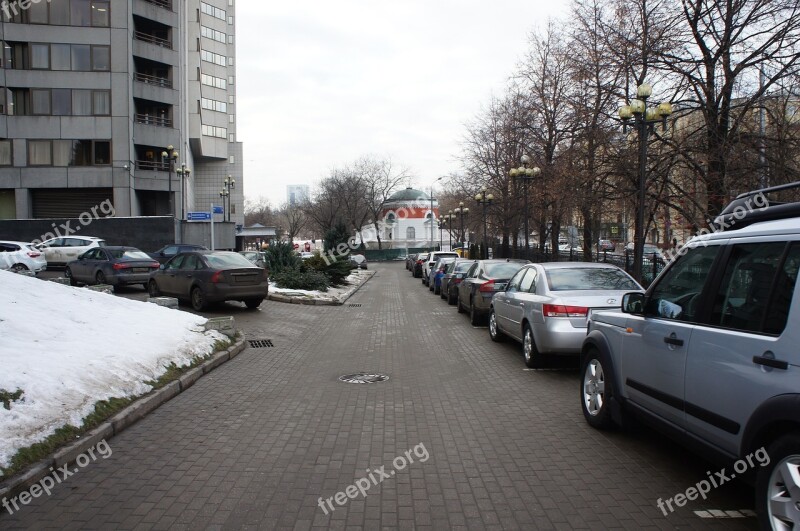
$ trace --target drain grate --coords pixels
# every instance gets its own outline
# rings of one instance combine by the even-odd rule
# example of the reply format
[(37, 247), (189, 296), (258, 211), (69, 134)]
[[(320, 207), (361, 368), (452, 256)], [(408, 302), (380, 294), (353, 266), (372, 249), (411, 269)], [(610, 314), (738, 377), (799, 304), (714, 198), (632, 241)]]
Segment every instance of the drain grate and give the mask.
[(340, 376), (339, 380), (346, 383), (361, 384), (377, 383), (385, 381), (389, 379), (389, 375), (366, 373), (356, 373)]
[(363, 305), (361, 304), (349, 304), (348, 307), (351, 308), (359, 308)]
[(261, 339), (257, 340), (249, 340), (249, 344), (251, 348), (270, 348), (274, 346), (271, 340), (267, 339)]

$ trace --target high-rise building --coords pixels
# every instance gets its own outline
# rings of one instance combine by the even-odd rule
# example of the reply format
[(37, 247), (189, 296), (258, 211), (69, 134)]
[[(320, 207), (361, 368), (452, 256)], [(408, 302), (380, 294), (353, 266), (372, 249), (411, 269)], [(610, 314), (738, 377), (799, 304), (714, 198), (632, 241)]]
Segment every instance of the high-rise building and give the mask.
[[(45, 2), (3, 2), (0, 12), (0, 37), (3, 46), (0, 103), (0, 219), (76, 217), (107, 200), (112, 202), (117, 216), (174, 215), (180, 219), (193, 210), (208, 211), (212, 204), (221, 206), (225, 177), (236, 179), (230, 191), (230, 220), (243, 224), (242, 143), (236, 138), (235, 0), (57, 0)], [(161, 157), (173, 145), (173, 158)]]
[(287, 203), (291, 205), (295, 204), (300, 203), (308, 199), (310, 194), (310, 187), (307, 185), (287, 185)]

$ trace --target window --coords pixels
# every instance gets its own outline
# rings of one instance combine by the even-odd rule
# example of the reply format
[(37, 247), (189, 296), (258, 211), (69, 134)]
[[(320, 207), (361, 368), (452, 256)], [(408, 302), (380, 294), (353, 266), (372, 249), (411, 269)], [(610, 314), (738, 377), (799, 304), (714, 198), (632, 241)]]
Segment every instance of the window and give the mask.
[(226, 20), (226, 14), (225, 10), (220, 9), (204, 2), (201, 2), (201, 12), (203, 13), (222, 20)]
[(72, 63), (72, 71), (91, 71), (91, 51), (89, 45), (72, 45), (71, 49)]
[(205, 74), (201, 74), (201, 83), (205, 85), (211, 86), (217, 88), (223, 89), (223, 90), (227, 88), (227, 83), (225, 79)]
[(56, 116), (67, 116), (71, 115), (71, 89), (52, 89), (51, 96), (52, 94), (52, 114)]
[(104, 0), (100, 1), (94, 0), (91, 4), (92, 26), (99, 27), (109, 27), (110, 18), (109, 14), (110, 3)]
[(73, 144), (73, 140), (53, 140), (53, 166), (62, 167), (66, 167), (72, 165)]
[(555, 268), (546, 270), (546, 276), (551, 291), (592, 290), (622, 290), (629, 291), (641, 289), (625, 272), (616, 268)]
[(229, 141), (230, 143), (234, 143), (235, 141), (235, 135), (232, 133), (230, 133), (229, 136)]
[(206, 50), (201, 50), (201, 59), (204, 61), (219, 65), (220, 66), (227, 66), (227, 60), (225, 56), (211, 52)]
[(234, 104), (235, 102), (235, 95), (230, 95), (229, 94), (228, 99), (229, 104)]
[(211, 99), (207, 98), (201, 98), (201, 107), (204, 109), (210, 110), (218, 112), (227, 112), (227, 104), (224, 102)]
[(206, 125), (202, 125), (202, 134), (205, 136), (215, 137), (224, 139), (227, 138), (227, 129), (220, 127)]
[(523, 278), (527, 273), (528, 269), (521, 269), (511, 278), (506, 287), (507, 292), (519, 291), (521, 282)]
[(406, 231), (406, 239), (409, 240), (415, 240), (416, 238), (415, 232), (415, 228), (413, 227), (408, 227)]
[(50, 69), (49, 56), (50, 46), (47, 44), (31, 44), (31, 69)]
[(48, 166), (52, 164), (51, 141), (38, 141), (28, 140), (28, 165), (33, 166), (42, 165), (40, 166), (48, 165)]
[(91, 9), (90, 0), (70, 0), (70, 23), (74, 26), (91, 26)]
[(51, 25), (70, 25), (70, 3), (67, 1), (61, 0), (63, 1), (49, 2), (50, 11), (49, 20)]
[(97, 116), (108, 116), (111, 114), (110, 105), (110, 91), (106, 90), (96, 90), (92, 92), (93, 104), (93, 114)]
[(51, 2), (42, 2), (41, 0), (38, 2), (29, 4), (28, 13), (28, 19), (30, 24), (48, 24), (48, 4)]
[(230, 155), (229, 158), (229, 162), (230, 164), (234, 164), (235, 162), (235, 157), (234, 155)]
[(106, 71), (110, 70), (110, 46), (91, 46), (92, 60), (92, 71)]
[(225, 43), (227, 38), (225, 33), (205, 26), (201, 26), (201, 36), (221, 43)]
[(686, 255), (678, 258), (660, 280), (650, 293), (646, 302), (645, 315), (690, 322), (695, 322), (700, 296), (718, 251), (718, 246), (708, 246), (691, 248)]
[(0, 140), (0, 166), (12, 166), (12, 144), (11, 140)]
[(110, 152), (111, 150), (109, 141), (95, 141), (94, 144), (94, 165), (106, 165), (110, 164), (110, 158), (111, 160)]
[(537, 274), (536, 269), (532, 267), (528, 268), (524, 278), (522, 280), (519, 288), (521, 292), (535, 292), (535, 281)]
[(50, 90), (46, 89), (33, 89), (31, 92), (32, 114), (37, 115), (50, 115), (51, 111)]
[(92, 91), (87, 89), (74, 89), (72, 92), (72, 111), (74, 116), (89, 116), (93, 114), (92, 107)]
[[(228, 79), (228, 84), (230, 85), (234, 85), (235, 81), (235, 77), (233, 76), (229, 76)], [(232, 61), (230, 64), (232, 65)]]
[(51, 44), (50, 56), (51, 58), (51, 70), (66, 71), (71, 70), (71, 46), (68, 44)]
[[(797, 262), (799, 257), (800, 246), (794, 246), (786, 261), (782, 264), (786, 246), (785, 242), (770, 242), (766, 243), (734, 245), (720, 287), (716, 295), (709, 324), (745, 331), (780, 334), (784, 330), (797, 275)], [(768, 304), (771, 296), (776, 302)]]

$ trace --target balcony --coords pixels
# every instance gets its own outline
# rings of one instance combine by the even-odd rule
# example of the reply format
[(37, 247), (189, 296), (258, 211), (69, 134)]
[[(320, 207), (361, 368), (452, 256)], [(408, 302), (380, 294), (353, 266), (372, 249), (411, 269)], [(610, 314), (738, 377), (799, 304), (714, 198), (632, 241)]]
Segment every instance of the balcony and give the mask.
[(169, 171), (169, 162), (159, 162), (148, 160), (136, 160), (135, 163), (136, 169), (140, 170), (153, 171)]
[(170, 40), (163, 38), (147, 33), (140, 31), (134, 31), (134, 39), (165, 48), (172, 49), (172, 44)]
[(172, 4), (171, 0), (144, 0), (145, 2), (170, 10), (172, 10)]
[(134, 80), (140, 82), (154, 85), (165, 88), (172, 88), (172, 82), (169, 78), (161, 77), (144, 73), (136, 72), (134, 75)]
[(152, 125), (158, 127), (172, 127), (172, 120), (163, 116), (158, 116), (145, 113), (147, 114), (135, 114), (135, 122), (139, 124)]

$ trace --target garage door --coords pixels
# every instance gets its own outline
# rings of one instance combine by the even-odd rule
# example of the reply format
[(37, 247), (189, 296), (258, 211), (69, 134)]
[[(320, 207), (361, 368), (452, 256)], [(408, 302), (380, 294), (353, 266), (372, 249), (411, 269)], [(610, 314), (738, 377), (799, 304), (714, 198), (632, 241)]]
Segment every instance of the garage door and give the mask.
[[(105, 201), (109, 201), (113, 206), (113, 188), (84, 188), (80, 189), (57, 189), (31, 190), (33, 218), (43, 219), (58, 218), (77, 218), (83, 213), (87, 212), (91, 213), (93, 208), (97, 207)], [(104, 216), (99, 209), (95, 209), (98, 216)]]

